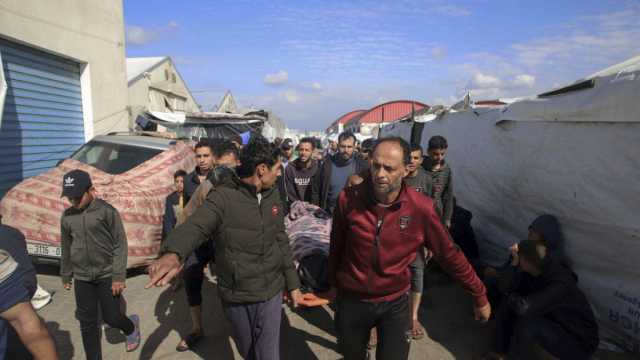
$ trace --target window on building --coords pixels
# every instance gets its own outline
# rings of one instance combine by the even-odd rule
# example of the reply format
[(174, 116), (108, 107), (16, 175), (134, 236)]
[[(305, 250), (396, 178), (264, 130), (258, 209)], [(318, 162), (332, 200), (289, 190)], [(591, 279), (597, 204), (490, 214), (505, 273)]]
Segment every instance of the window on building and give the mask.
[(172, 82), (175, 83), (176, 83), (176, 74), (174, 73), (171, 74)]
[(167, 81), (170, 80), (170, 73), (168, 69), (166, 69), (164, 70), (165, 76), (165, 78)]
[(179, 111), (185, 111), (185, 101), (181, 99), (177, 98), (175, 100), (175, 109)]
[(168, 98), (163, 96), (164, 104), (165, 104), (165, 108), (170, 111), (173, 111), (173, 106)]

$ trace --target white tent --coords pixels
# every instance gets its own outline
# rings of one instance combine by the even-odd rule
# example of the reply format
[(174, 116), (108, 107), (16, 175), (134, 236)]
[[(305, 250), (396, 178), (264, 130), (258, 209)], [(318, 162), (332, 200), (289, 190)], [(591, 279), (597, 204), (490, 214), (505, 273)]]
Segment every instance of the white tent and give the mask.
[(412, 121), (400, 121), (385, 126), (380, 130), (379, 137), (380, 138), (395, 136), (400, 137), (411, 143), (411, 138), (413, 123)]
[(570, 86), (533, 99), (517, 101), (502, 109), (482, 109), (446, 114), (424, 124), (422, 146), (434, 135), (443, 135), (449, 142), (448, 160), (452, 167), (455, 186), (454, 191), (460, 205), (472, 211), (482, 257), (496, 264), (507, 260), (507, 246), (526, 238), (528, 224), (538, 215), (549, 213), (558, 217), (567, 240), (565, 250), (579, 278), (579, 286), (584, 290), (594, 307), (601, 328), (601, 338), (634, 352), (640, 351), (640, 200), (640, 56), (595, 74)]

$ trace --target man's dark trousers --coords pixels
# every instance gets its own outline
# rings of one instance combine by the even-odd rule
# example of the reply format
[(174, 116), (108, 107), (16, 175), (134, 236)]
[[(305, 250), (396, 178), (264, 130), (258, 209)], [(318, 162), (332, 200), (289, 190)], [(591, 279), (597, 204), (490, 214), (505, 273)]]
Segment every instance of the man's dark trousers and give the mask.
[(398, 360), (407, 359), (409, 354), (410, 342), (408, 335), (411, 317), (409, 305), (409, 298), (406, 293), (394, 300), (381, 302), (368, 302), (346, 296), (338, 296), (335, 322), (340, 349), (345, 360), (365, 360), (370, 331), (373, 327), (377, 327), (378, 337), (376, 360)]
[(213, 244), (208, 242), (196, 249), (186, 260), (183, 275), (188, 304), (190, 307), (199, 306), (202, 304), (202, 286), (204, 279), (204, 274), (203, 272), (209, 262), (214, 260)]
[(282, 311), (282, 293), (280, 292), (267, 301), (255, 303), (223, 303), (223, 310), (225, 315), (232, 325), (233, 337), (238, 351), (244, 360), (278, 360), (280, 352), (279, 350), (280, 342), (280, 330)]
[(100, 334), (98, 318), (98, 306), (99, 304), (103, 319), (110, 327), (120, 329), (127, 335), (131, 334), (135, 329), (133, 322), (122, 313), (120, 303), (122, 298), (113, 296), (111, 287), (112, 283), (111, 278), (97, 280), (88, 282), (86, 281), (74, 280), (74, 284), (76, 303), (76, 317), (80, 321), (82, 338), (86, 356), (88, 360), (98, 360), (102, 359)]

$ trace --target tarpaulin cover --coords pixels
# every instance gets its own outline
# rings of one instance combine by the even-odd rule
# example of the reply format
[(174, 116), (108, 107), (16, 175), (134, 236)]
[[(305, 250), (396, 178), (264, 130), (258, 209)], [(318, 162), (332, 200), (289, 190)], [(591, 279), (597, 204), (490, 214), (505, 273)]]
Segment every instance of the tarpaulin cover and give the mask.
[(209, 113), (174, 113), (150, 112), (145, 115), (149, 120), (165, 127), (176, 133), (178, 137), (189, 138), (223, 138), (227, 139), (233, 135), (238, 135), (247, 132), (261, 134), (266, 120), (266, 113), (262, 111), (256, 111), (245, 114)]
[(65, 173), (74, 169), (82, 169), (90, 174), (98, 196), (112, 205), (118, 210), (123, 221), (128, 241), (128, 268), (146, 264), (156, 256), (160, 245), (162, 219), (166, 197), (173, 191), (173, 174), (180, 169), (190, 172), (196, 167), (192, 148), (183, 142), (179, 142), (167, 150), (123, 174), (111, 175), (86, 164), (70, 159), (64, 161), (57, 167), (42, 174), (23, 181), (8, 192), (0, 204), (3, 223), (18, 229), (25, 235), (28, 243), (60, 246), (60, 219), (63, 212), (70, 205), (66, 199), (60, 198), (62, 178)]
[(565, 251), (579, 278), (579, 285), (585, 292), (593, 305), (600, 325), (601, 337), (631, 351), (640, 353), (640, 199), (640, 71), (627, 72), (623, 70), (596, 78), (595, 87), (541, 99), (518, 101), (501, 110), (478, 110), (447, 114), (424, 125), (422, 141), (424, 147), (431, 135), (441, 135), (447, 138), (449, 145), (447, 158), (455, 176), (455, 194), (459, 204), (473, 212), (482, 258), (493, 264), (503, 263), (508, 257), (508, 246), (526, 238), (529, 225), (536, 216), (547, 213), (557, 216), (567, 240)]
[(413, 123), (412, 121), (402, 121), (386, 125), (381, 129), (379, 133), (378, 138), (390, 137), (394, 136), (400, 137), (407, 141), (407, 142), (411, 142), (411, 135), (412, 131)]

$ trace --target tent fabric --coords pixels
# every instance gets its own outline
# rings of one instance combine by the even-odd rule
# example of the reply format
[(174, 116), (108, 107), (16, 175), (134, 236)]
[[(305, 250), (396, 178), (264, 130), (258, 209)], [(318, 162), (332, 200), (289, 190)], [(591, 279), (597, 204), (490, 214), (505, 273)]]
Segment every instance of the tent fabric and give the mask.
[(640, 106), (640, 70), (622, 75), (618, 73), (597, 78), (593, 88), (542, 99), (517, 101), (505, 108), (449, 113), (424, 124), (421, 142), (424, 147), (431, 135), (443, 135), (449, 142), (447, 158), (455, 177), (456, 188), (455, 195), (460, 205), (472, 211), (482, 259), (497, 266), (508, 258), (508, 246), (526, 238), (529, 224), (536, 216), (547, 213), (557, 216), (567, 240), (565, 251), (573, 268), (579, 276), (579, 285), (586, 293), (593, 306), (600, 325), (601, 338), (635, 353), (640, 352), (640, 269), (637, 263), (640, 252), (640, 203), (637, 198), (640, 193)]
[(627, 74), (636, 72), (640, 71), (640, 54), (627, 60), (621, 63), (616, 64), (610, 67), (597, 72), (587, 77), (589, 79), (606, 77), (614, 75), (623, 74)]
[(384, 126), (381, 130), (379, 134), (378, 138), (391, 137), (395, 136), (396, 137), (400, 137), (407, 141), (407, 142), (411, 142), (412, 138), (412, 133), (413, 121), (400, 121), (402, 122), (397, 122)]
[(120, 213), (128, 240), (128, 268), (147, 264), (156, 257), (160, 246), (162, 222), (166, 197), (174, 190), (173, 175), (177, 170), (193, 171), (195, 164), (192, 146), (180, 141), (167, 150), (123, 174), (115, 175), (108, 174), (96, 168), (72, 159), (65, 160), (57, 167), (37, 176), (25, 180), (9, 191), (2, 200), (0, 207), (3, 223), (16, 228), (24, 234), (29, 244), (41, 244), (60, 247), (60, 220), (62, 213), (70, 204), (60, 197), (63, 174), (75, 169), (80, 169), (89, 173), (98, 196), (114, 206)]
[[(640, 101), (638, 101), (640, 94), (637, 84), (640, 76), (640, 70), (632, 73), (622, 73), (602, 78), (596, 78), (594, 88), (587, 89), (543, 99), (530, 99), (516, 102), (505, 108), (500, 120), (527, 121), (537, 121), (590, 122), (606, 122), (610, 123), (621, 122), (639, 122), (638, 117), (627, 115), (631, 113), (640, 114)], [(625, 111), (621, 111), (619, 104), (624, 104)]]

